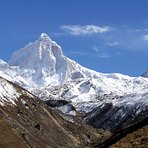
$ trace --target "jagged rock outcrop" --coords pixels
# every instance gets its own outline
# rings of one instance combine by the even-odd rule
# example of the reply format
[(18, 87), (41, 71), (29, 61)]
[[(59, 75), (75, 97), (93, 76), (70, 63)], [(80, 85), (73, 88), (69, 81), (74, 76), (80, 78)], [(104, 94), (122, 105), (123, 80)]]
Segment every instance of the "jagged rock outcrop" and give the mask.
[(141, 76), (145, 78), (148, 78), (148, 70), (146, 70)]

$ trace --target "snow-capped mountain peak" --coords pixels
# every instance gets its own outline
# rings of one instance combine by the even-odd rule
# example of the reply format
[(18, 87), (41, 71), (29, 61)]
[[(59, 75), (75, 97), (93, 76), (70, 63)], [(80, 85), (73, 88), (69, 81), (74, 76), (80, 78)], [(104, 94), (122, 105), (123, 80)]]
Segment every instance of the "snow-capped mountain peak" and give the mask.
[(50, 37), (45, 33), (43, 33), (41, 34), (39, 39), (42, 41), (42, 40), (46, 41), (44, 40), (48, 41), (46, 40), (50, 41), (48, 40), (52, 41)]
[(148, 79), (140, 77), (131, 77), (120, 74), (113, 73), (111, 74), (105, 74), (94, 71), (83, 67), (74, 61), (66, 57), (62, 52), (62, 48), (45, 33), (42, 33), (39, 38), (39, 39), (18, 50), (14, 52), (9, 62), (9, 66), (0, 69), (0, 75), (11, 80), (16, 83), (24, 87), (24, 86), (30, 89), (42, 90), (41, 96), (47, 94), (51, 94), (50, 88), (58, 87), (59, 86), (65, 88), (56, 89), (56, 97), (63, 97), (69, 100), (73, 100), (74, 102), (89, 101), (95, 98), (96, 95), (109, 94), (120, 95), (128, 94), (132, 92), (136, 92), (148, 87)]
[(52, 56), (63, 56), (62, 50), (60, 46), (54, 41), (45, 33), (42, 33), (40, 36), (38, 41), (39, 43), (38, 42), (39, 46), (38, 48), (39, 50), (39, 56), (42, 60), (46, 54), (47, 55), (50, 56), (47, 58), (52, 58)]
[(45, 33), (42, 33), (37, 41), (30, 43), (26, 46), (25, 47), (18, 50), (13, 53), (9, 63), (10, 66), (18, 66), (21, 71), (21, 76), (25, 77), (25, 79), (29, 79), (29, 83), (37, 85), (44, 86), (51, 84), (51, 83), (56, 84), (60, 84), (71, 77), (71, 73), (77, 69), (76, 63), (73, 61), (64, 56), (61, 47), (54, 41)]
[(52, 41), (50, 37), (47, 34), (43, 33), (42, 33), (37, 41), (30, 43), (23, 48), (22, 48), (19, 50), (15, 51), (12, 55), (11, 60), (10, 58), (9, 64), (13, 66), (19, 66), (21, 68), (29, 68), (33, 69), (34, 67), (36, 70), (36, 66), (38, 66), (40, 64), (43, 66), (41, 67), (48, 66), (48, 64), (56, 63), (56, 57), (64, 56), (63, 55), (61, 48), (56, 42)]

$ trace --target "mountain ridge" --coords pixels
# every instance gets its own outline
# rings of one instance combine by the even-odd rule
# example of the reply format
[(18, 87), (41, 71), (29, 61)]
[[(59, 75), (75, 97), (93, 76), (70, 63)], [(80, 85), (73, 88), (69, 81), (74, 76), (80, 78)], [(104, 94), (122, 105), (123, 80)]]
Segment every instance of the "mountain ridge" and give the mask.
[[(64, 55), (61, 47), (46, 34), (42, 33), (39, 38), (39, 39), (18, 50), (13, 53), (11, 58), (8, 63), (1, 61), (0, 64), (0, 75), (9, 80), (27, 89), (44, 100), (48, 100), (49, 96), (55, 99), (58, 98), (64, 99), (71, 102), (79, 111), (91, 111), (96, 105), (100, 105), (103, 101), (111, 102), (114, 104), (119, 101), (113, 100), (113, 101), (109, 98), (113, 98), (116, 96), (125, 96), (130, 94), (134, 94), (145, 90), (148, 86), (148, 79), (141, 77), (132, 77), (116, 73), (106, 74), (94, 71), (81, 66), (81, 65), (70, 59), (65, 56)], [(101, 95), (104, 100), (96, 99), (99, 97), (100, 99)], [(103, 96), (104, 95), (108, 96), (106, 100)], [(129, 103), (125, 100), (125, 104)], [(83, 104), (81, 107), (81, 103)], [(88, 102), (95, 102), (91, 103)]]
[[(123, 84), (127, 87), (130, 85), (135, 85), (137, 81), (137, 83), (144, 83), (148, 80), (141, 77), (130, 77), (125, 75), (113, 73), (111, 74), (105, 74), (93, 71), (83, 67), (79, 64), (63, 55), (62, 48), (46, 34), (42, 33), (37, 41), (35, 41), (22, 48), (19, 50), (15, 51), (7, 64), (19, 75), (22, 77), (32, 85), (41, 87), (41, 86), (45, 87), (52, 83), (54, 83), (54, 85), (59, 85), (63, 84), (67, 81), (70, 81), (83, 78), (87, 80), (92, 79), (97, 82), (98, 80), (98, 84), (101, 83), (100, 88), (101, 89), (105, 88), (104, 89), (106, 94), (107, 93), (107, 89), (112, 91), (110, 92), (115, 92), (115, 90), (125, 92), (124, 87), (119, 87)], [(117, 85), (116, 81), (121, 84), (120, 84), (113, 90), (110, 89)], [(131, 90), (135, 88), (131, 86)], [(107, 81), (111, 83), (108, 85)], [(53, 80), (51, 82), (49, 78)], [(126, 83), (129, 83), (127, 86)], [(2, 68), (2, 64), (0, 64), (1, 66)]]
[[(58, 109), (60, 114), (63, 114), (64, 118), (71, 122), (75, 122), (75, 118), (79, 123), (83, 123), (99, 129), (103, 129), (114, 133), (125, 128), (125, 129), (133, 124), (145, 119), (147, 119), (148, 107), (148, 78), (140, 76), (138, 77), (132, 77), (116, 73), (107, 74), (94, 71), (86, 68), (74, 61), (68, 58), (63, 54), (62, 49), (57, 43), (50, 38), (47, 34), (43, 33), (39, 38), (39, 39), (31, 43), (17, 51), (15, 51), (8, 63), (0, 59), (0, 79), (4, 81), (0, 81), (0, 106), (10, 105), (10, 110), (12, 105), (13, 106), (21, 105), (24, 109), (30, 107), (30, 105), (26, 105), (23, 95), (30, 100), (32, 97), (35, 102), (34, 97), (43, 101), (44, 105), (46, 104), (50, 110), (52, 108), (54, 110)], [(18, 94), (18, 89), (13, 89), (14, 85), (18, 85), (24, 88)], [(36, 124), (35, 128), (40, 129), (40, 125)], [(18, 103), (15, 103), (19, 100), (17, 98), (21, 98)], [(9, 81), (4, 80), (3, 77)], [(16, 109), (20, 113), (20, 110)], [(10, 115), (14, 116), (13, 113)], [(31, 92), (31, 97), (29, 92)], [(32, 110), (33, 114), (34, 110)]]
[[(104, 95), (108, 95), (108, 99), (115, 96), (122, 96), (142, 91), (146, 88), (148, 88), (148, 79), (141, 77), (131, 77), (126, 75), (118, 74), (119, 73), (106, 74), (94, 71), (81, 66), (81, 65), (70, 59), (65, 56), (64, 55), (61, 47), (46, 34), (42, 33), (39, 38), (39, 39), (29, 44), (23, 48), (14, 52), (8, 63), (1, 60), (0, 65), (0, 75), (9, 80), (25, 88), (30, 91), (34, 94), (37, 95), (44, 100), (48, 100), (49, 96), (52, 96), (52, 99), (60, 98), (65, 99), (68, 101), (72, 101), (73, 105), (80, 110), (86, 111), (86, 108), (90, 108), (89, 112), (91, 110), (95, 107), (95, 103), (92, 106), (89, 102), (97, 102), (98, 106), (102, 102), (96, 99), (98, 95), (103, 97)], [(81, 101), (85, 107), (79, 107)], [(113, 102), (109, 99), (103, 101)], [(89, 105), (86, 105), (85, 102), (88, 102)], [(113, 104), (116, 104), (115, 100)]]

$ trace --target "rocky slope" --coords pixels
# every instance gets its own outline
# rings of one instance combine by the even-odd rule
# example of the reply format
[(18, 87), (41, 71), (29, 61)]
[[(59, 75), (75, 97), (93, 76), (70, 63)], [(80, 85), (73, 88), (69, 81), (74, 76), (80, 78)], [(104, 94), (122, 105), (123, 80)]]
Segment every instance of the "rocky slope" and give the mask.
[[(106, 147), (111, 146), (111, 148), (121, 147), (136, 147), (143, 148), (148, 145), (147, 140), (147, 129), (148, 117), (139, 121), (141, 122), (135, 122), (131, 125), (127, 127), (122, 127), (122, 129), (118, 129), (114, 134), (112, 134), (106, 131), (94, 129), (73, 119), (66, 116), (62, 113), (48, 107), (39, 99), (24, 89), (0, 77), (0, 139), (0, 147), (5, 148), (10, 148), (17, 147), (22, 148), (33, 147), (37, 148), (42, 147), (49, 147), (66, 148), (82, 147), (93, 148), (98, 147), (102, 148)], [(48, 105), (56, 105), (57, 101), (51, 101), (50, 104), (47, 102)], [(60, 101), (61, 104), (66, 104), (68, 102)]]
[(122, 148), (126, 148), (124, 147), (128, 148), (135, 147), (140, 148), (144, 148), (148, 147), (148, 131), (147, 133), (148, 129), (148, 125), (145, 126), (141, 128), (136, 131), (134, 131), (134, 132), (127, 135), (119, 141), (110, 147), (113, 148), (120, 148), (118, 147)]
[(48, 107), (36, 97), (20, 87), (0, 77), (0, 133), (0, 137), (2, 137), (0, 140), (0, 146), (5, 148), (20, 147), (20, 148), (33, 147), (37, 148), (42, 147), (47, 147), (51, 148), (56, 147), (71, 148), (78, 147), (85, 147), (96, 140), (100, 140), (100, 142), (110, 135), (102, 130), (96, 130), (83, 124), (78, 124), (68, 121), (63, 117), (56, 111)]
[(137, 148), (143, 148), (147, 147), (148, 143), (147, 138), (147, 130), (148, 118), (146, 118), (136, 123), (132, 124), (132, 125), (117, 131), (102, 143), (95, 143), (91, 145), (91, 146), (99, 148), (109, 148), (107, 147), (114, 148), (132, 148), (130, 147)]
[(114, 98), (109, 98), (113, 101), (109, 101), (108, 99), (94, 109), (92, 111), (85, 115), (83, 122), (84, 122), (93, 126), (93, 127), (107, 129), (113, 132), (113, 133), (117, 131), (118, 130), (137, 122), (148, 117), (148, 89), (146, 89), (142, 91), (144, 92), (140, 92), (124, 96), (119, 97), (117, 96)]

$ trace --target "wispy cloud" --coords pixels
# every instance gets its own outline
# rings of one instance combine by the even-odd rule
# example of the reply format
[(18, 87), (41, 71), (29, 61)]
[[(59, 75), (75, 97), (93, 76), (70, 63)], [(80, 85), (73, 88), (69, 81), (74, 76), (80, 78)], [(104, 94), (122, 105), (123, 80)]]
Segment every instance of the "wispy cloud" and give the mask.
[[(93, 52), (101, 52), (98, 50), (104, 51), (106, 53), (106, 49), (109, 49), (115, 52), (116, 51), (120, 51), (119, 53), (123, 53), (121, 51), (123, 51), (123, 52), (128, 50), (136, 52), (148, 51), (148, 28), (142, 27), (135, 27), (126, 25), (120, 26), (108, 26), (110, 25), (105, 26), (87, 25), (63, 25), (59, 28), (61, 29), (61, 33), (57, 35), (61, 35), (62, 34), (64, 36), (68, 34), (72, 35), (74, 37), (78, 37), (78, 36), (82, 37), (86, 37), (87, 36), (88, 43), (86, 41), (86, 44), (95, 44), (99, 48), (95, 48), (94, 47)], [(82, 54), (86, 55), (83, 53), (74, 53), (77, 54), (82, 55)], [(104, 53), (105, 56), (108, 57), (107, 53), (106, 56)], [(90, 35), (95, 35), (93, 36)], [(108, 54), (109, 52), (107, 51)]]
[(93, 53), (94, 56), (100, 58), (108, 58), (112, 56), (111, 54), (104, 50), (102, 50), (99, 48), (95, 46), (91, 49), (96, 53)]
[(116, 42), (110, 42), (106, 43), (108, 46), (116, 46), (120, 43)]
[(60, 29), (65, 31), (71, 34), (72, 35), (78, 36), (79, 35), (86, 35), (97, 34), (101, 34), (107, 32), (111, 31), (110, 30), (110, 27), (108, 26), (102, 26), (102, 27), (94, 25), (64, 25), (60, 27)]
[(65, 35), (61, 32), (54, 32), (53, 35), (56, 36), (60, 36)]
[(98, 49), (95, 45), (93, 48), (93, 51), (97, 52), (100, 51), (99, 48)]
[(69, 54), (71, 55), (84, 56), (96, 58), (110, 58), (112, 55), (109, 53), (105, 51), (99, 50), (99, 48), (95, 47), (92, 48), (93, 51), (91, 52), (92, 51), (88, 52), (76, 51), (70, 51)]
[(110, 58), (112, 56), (108, 53), (102, 52), (104, 53), (97, 54), (95, 55), (99, 58)]
[[(103, 41), (102, 46), (107, 49), (109, 49), (109, 47), (112, 51), (114, 50), (119, 51), (123, 50), (127, 50), (139, 52), (146, 51), (148, 50), (148, 38), (147, 29), (140, 27), (141, 28), (136, 28), (128, 26), (129, 27), (114, 27), (114, 30), (113, 30), (106, 35), (105, 33), (103, 36)], [(106, 47), (105, 45), (106, 43)]]

